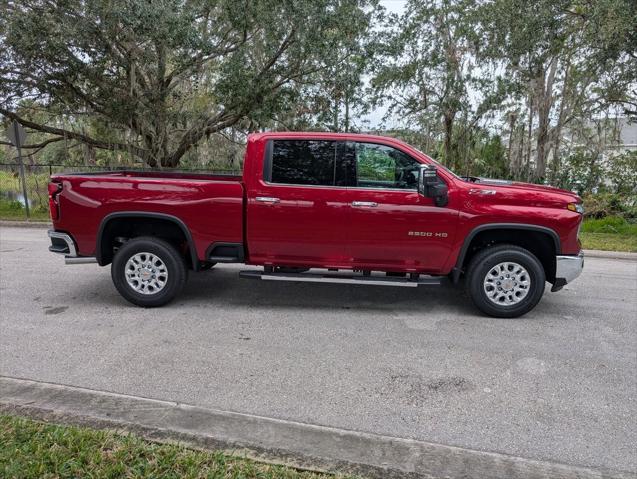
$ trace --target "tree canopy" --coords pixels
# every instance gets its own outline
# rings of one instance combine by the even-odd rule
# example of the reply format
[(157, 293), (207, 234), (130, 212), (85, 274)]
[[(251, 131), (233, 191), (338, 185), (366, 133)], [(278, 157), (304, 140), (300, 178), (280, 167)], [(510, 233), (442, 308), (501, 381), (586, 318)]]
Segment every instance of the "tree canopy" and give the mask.
[[(35, 133), (27, 151), (45, 150), (50, 158), (77, 146), (88, 156), (124, 154), (152, 166), (173, 167), (190, 162), (198, 154), (223, 156), (235, 168), (236, 143), (241, 143), (247, 132), (268, 129), (358, 131), (368, 128), (368, 113), (375, 113), (374, 129), (406, 139), (463, 174), (491, 174), (538, 181), (567, 182), (568, 157), (577, 165), (588, 164), (591, 178), (610, 136), (591, 133), (601, 128), (616, 135), (619, 118), (637, 119), (637, 3), (630, 0), (406, 0), (400, 13), (387, 12), (377, 0), (25, 0), (0, 0), (0, 115), (16, 120)], [(581, 162), (583, 147), (589, 162)]]
[[(367, 0), (192, 0), (58, 1), (27, 0), (18, 2), (4, 2), (0, 24), (1, 113), (34, 129), (62, 137), (79, 140), (95, 148), (126, 150), (152, 165), (176, 166), (184, 154), (206, 136), (242, 122), (249, 128), (272, 119), (289, 109), (301, 92), (297, 86), (323, 70), (333, 69), (349, 58), (350, 52), (369, 28), (370, 16)], [(29, 111), (21, 112), (18, 101), (31, 98), (31, 106), (46, 107), (53, 117), (45, 123), (30, 120)], [(90, 119), (103, 133), (65, 127), (61, 115)]]

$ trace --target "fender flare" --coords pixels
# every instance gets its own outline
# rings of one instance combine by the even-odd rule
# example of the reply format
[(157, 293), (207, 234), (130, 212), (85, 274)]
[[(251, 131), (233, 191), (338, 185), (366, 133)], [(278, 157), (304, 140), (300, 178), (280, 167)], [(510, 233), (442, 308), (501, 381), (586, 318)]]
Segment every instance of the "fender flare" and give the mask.
[(102, 220), (99, 227), (96, 243), (96, 248), (95, 255), (98, 263), (101, 267), (105, 265), (102, 255), (102, 240), (105, 228), (110, 221), (114, 219), (125, 218), (148, 218), (165, 220), (177, 225), (183, 233), (186, 238), (189, 248), (191, 256), (193, 270), (196, 271), (199, 269), (199, 261), (195, 244), (189, 229), (183, 221), (177, 217), (172, 215), (161, 213), (138, 211), (123, 211), (108, 214)]
[(462, 269), (462, 265), (468, 251), (469, 246), (476, 235), (484, 231), (491, 230), (519, 230), (540, 232), (547, 235), (552, 238), (555, 249), (555, 254), (558, 255), (561, 253), (561, 241), (555, 230), (547, 227), (537, 225), (520, 223), (491, 223), (478, 226), (472, 229), (465, 239), (458, 255), (455, 266), (452, 270), (452, 279), (454, 283), (458, 282)]

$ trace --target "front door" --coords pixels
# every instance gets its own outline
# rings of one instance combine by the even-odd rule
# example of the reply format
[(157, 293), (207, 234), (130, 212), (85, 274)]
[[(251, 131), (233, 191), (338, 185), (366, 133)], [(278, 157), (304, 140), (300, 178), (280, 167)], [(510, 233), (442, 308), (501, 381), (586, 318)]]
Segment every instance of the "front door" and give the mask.
[(285, 266), (310, 266), (333, 267), (343, 266), (345, 261), (346, 227), (349, 210), (345, 185), (337, 185), (338, 170), (341, 166), (338, 156), (343, 142), (318, 140), (277, 139), (268, 141), (262, 174), (254, 188), (249, 188), (247, 228), (248, 246), (252, 263)]
[(347, 199), (351, 210), (348, 226), (348, 256), (354, 268), (394, 271), (430, 272), (435, 273), (442, 269), (451, 251), (457, 222), (457, 211), (448, 208), (435, 206), (433, 199), (420, 195), (417, 190), (418, 172), (420, 162), (401, 150), (383, 144), (357, 142), (348, 144), (353, 165)]

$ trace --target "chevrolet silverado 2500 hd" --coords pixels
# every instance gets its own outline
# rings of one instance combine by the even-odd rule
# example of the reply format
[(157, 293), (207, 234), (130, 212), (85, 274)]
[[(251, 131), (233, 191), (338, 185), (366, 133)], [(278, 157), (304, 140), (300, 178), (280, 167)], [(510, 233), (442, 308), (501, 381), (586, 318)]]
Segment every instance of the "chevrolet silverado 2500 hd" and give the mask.
[(188, 270), (201, 271), (220, 263), (242, 263), (264, 267), (240, 272), (241, 277), (265, 280), (322, 282), (410, 287), (439, 283), (443, 277), (465, 285), (474, 304), (487, 315), (515, 318), (531, 310), (541, 299), (547, 280), (556, 292), (582, 272), (583, 260), (578, 234), (582, 218), (581, 199), (573, 193), (549, 187), (505, 181), (458, 177), (423, 153), (395, 139), (370, 135), (278, 132), (253, 134), (248, 139), (242, 177), (166, 172), (129, 171), (54, 175), (48, 187), (52, 222), (50, 251), (66, 255), (66, 262), (110, 264), (113, 283), (122, 296), (134, 304), (147, 307), (163, 305), (175, 297), (184, 286)]

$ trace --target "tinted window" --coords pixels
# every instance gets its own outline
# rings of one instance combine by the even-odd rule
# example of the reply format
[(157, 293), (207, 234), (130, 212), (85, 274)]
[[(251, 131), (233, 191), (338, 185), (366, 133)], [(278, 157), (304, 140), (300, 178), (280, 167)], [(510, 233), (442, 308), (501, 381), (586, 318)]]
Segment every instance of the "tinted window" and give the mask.
[(335, 179), (335, 185), (345, 187), (355, 185), (355, 180), (356, 176), (355, 171), (356, 158), (355, 149), (355, 142), (337, 142), (337, 159)]
[(334, 185), (336, 142), (326, 141), (286, 140), (274, 140), (272, 154), (272, 167), (271, 182), (276, 183), (307, 185)]
[(420, 163), (401, 151), (388, 146), (368, 143), (356, 143), (356, 185), (361, 187), (412, 189), (417, 189), (418, 173)]

